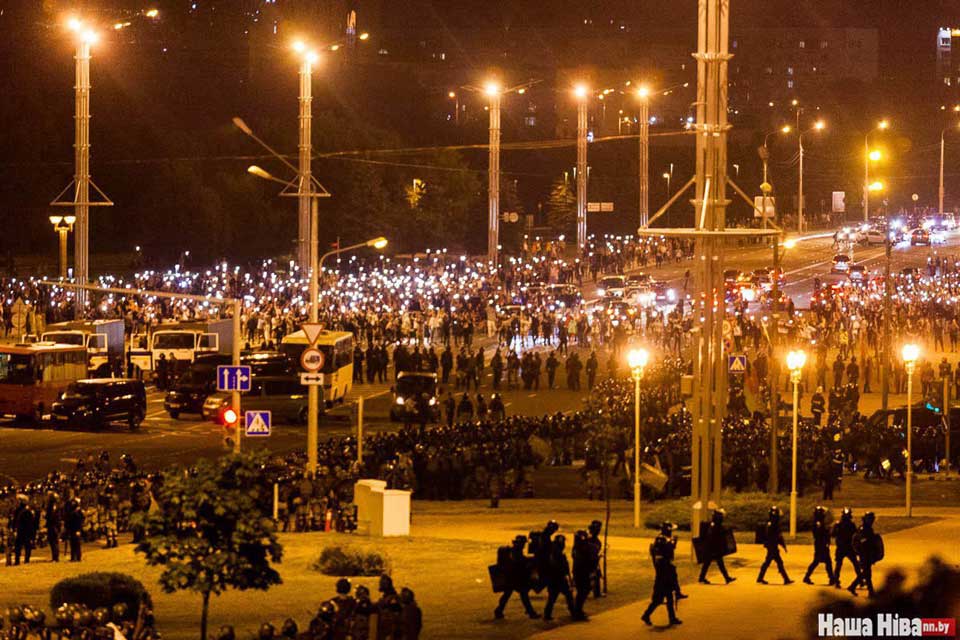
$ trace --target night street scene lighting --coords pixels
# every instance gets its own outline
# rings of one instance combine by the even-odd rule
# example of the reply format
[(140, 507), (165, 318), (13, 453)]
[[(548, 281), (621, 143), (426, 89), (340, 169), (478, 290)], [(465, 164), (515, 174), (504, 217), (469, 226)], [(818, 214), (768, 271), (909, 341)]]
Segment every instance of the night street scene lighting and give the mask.
[(712, 638), (956, 638), (960, 606), (960, 203), (960, 9), (950, 3), (752, 0), (533, 2), (518, 1), (50, 0), (1, 4), (0, 267), (0, 640), (414, 640)]

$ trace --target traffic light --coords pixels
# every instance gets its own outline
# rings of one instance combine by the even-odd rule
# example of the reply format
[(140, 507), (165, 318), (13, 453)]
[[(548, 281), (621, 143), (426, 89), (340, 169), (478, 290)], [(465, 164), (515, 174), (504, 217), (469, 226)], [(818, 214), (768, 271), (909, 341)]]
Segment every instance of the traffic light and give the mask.
[(228, 406), (222, 409), (220, 414), (221, 422), (224, 426), (224, 440), (223, 444), (226, 451), (232, 451), (235, 446), (237, 435), (237, 431), (239, 423), (239, 417), (237, 412), (233, 408)]

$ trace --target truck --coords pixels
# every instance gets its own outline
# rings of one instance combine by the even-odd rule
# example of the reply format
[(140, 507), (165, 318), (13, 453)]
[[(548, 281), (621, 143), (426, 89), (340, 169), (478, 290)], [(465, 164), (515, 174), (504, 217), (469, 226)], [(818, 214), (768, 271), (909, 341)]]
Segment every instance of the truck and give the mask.
[(169, 362), (175, 362), (179, 367), (191, 363), (200, 355), (213, 354), (231, 354), (233, 347), (233, 320), (229, 318), (179, 322), (163, 322), (150, 328), (149, 333), (132, 335), (129, 351), (129, 360), (133, 377), (151, 377), (161, 356)]
[(56, 323), (48, 325), (39, 339), (43, 342), (74, 345), (86, 347), (88, 358), (88, 372), (91, 378), (108, 378), (121, 373), (124, 359), (125, 339), (125, 327), (123, 319), (111, 319), (109, 320), (81, 320)]

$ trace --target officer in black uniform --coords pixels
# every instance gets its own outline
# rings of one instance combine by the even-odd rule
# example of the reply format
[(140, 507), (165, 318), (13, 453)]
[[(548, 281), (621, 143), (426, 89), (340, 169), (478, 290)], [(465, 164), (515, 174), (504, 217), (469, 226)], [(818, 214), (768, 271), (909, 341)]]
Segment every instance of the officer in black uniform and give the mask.
[(527, 542), (527, 536), (519, 535), (514, 538), (506, 566), (501, 568), (506, 572), (506, 585), (499, 602), (494, 612), (495, 618), (500, 619), (504, 617), (503, 611), (512, 594), (517, 592), (527, 615), (533, 620), (541, 617), (533, 608), (529, 598), (530, 582), (530, 574), (534, 562), (533, 558), (524, 554), (524, 548)]
[(823, 394), (823, 388), (818, 386), (811, 400), (811, 411), (814, 421), (818, 427), (821, 425), (822, 416), (826, 408), (825, 400)]
[(599, 536), (602, 530), (602, 523), (598, 520), (593, 520), (588, 527), (589, 536), (587, 541), (594, 549), (598, 559), (597, 567), (592, 576), (592, 585), (593, 595), (596, 599), (602, 597), (601, 583), (603, 576), (602, 570), (600, 566), (600, 561), (603, 556), (603, 543)]
[(37, 517), (36, 513), (29, 503), (27, 496), (21, 495), (13, 514), (12, 521), (14, 533), (14, 549), (15, 565), (20, 565), (21, 554), (23, 554), (25, 563), (29, 563), (34, 545), (34, 541), (37, 531)]
[(874, 597), (875, 592), (872, 580), (872, 566), (884, 558), (884, 548), (881, 536), (874, 531), (875, 516), (874, 512), (866, 512), (863, 517), (861, 526), (853, 538), (853, 547), (859, 557), (861, 570), (859, 576), (848, 586), (848, 591), (855, 596), (857, 585), (867, 586), (869, 597)]
[(80, 562), (82, 557), (82, 534), (84, 523), (84, 515), (81, 506), (81, 502), (79, 497), (73, 497), (66, 506), (64, 520), (65, 536), (69, 546), (71, 562)]
[(851, 562), (858, 580), (861, 574), (861, 568), (853, 547), (853, 538), (858, 530), (853, 520), (853, 511), (848, 507), (844, 507), (839, 521), (833, 525), (832, 535), (835, 540), (834, 585), (837, 589), (841, 587), (840, 576), (842, 564), (845, 558)]
[(661, 526), (661, 531), (650, 547), (650, 551), (655, 570), (655, 579), (653, 593), (650, 604), (640, 618), (647, 626), (652, 624), (650, 617), (657, 607), (665, 603), (668, 613), (669, 625), (682, 624), (676, 615), (674, 605), (674, 594), (679, 590), (677, 572), (673, 563), (676, 541), (673, 537), (674, 524), (669, 522), (664, 522)]
[(710, 584), (706, 576), (710, 564), (715, 561), (727, 585), (737, 579), (730, 576), (724, 564), (723, 555), (727, 530), (723, 523), (725, 512), (721, 507), (713, 511), (710, 523), (701, 523), (700, 530), (700, 538), (704, 542), (707, 555), (702, 565), (699, 577), (699, 583)]
[(564, 551), (565, 547), (565, 535), (556, 535), (552, 541), (549, 553), (548, 572), (546, 576), (546, 584), (548, 595), (544, 611), (543, 618), (546, 622), (552, 620), (552, 613), (554, 605), (559, 596), (563, 595), (572, 618), (576, 620), (580, 618), (575, 608), (570, 587), (570, 566)]
[(583, 610), (583, 607), (592, 588), (592, 577), (599, 567), (599, 550), (590, 543), (587, 531), (579, 530), (575, 534), (572, 552), (573, 564), (573, 580), (576, 593), (574, 603), (574, 616), (585, 621), (587, 617)]
[(60, 539), (63, 527), (63, 517), (60, 496), (55, 492), (51, 492), (48, 497), (45, 512), (45, 517), (47, 536), (47, 541), (50, 549), (53, 562), (59, 562), (60, 550)]
[(803, 582), (807, 584), (813, 584), (810, 577), (819, 563), (823, 562), (828, 576), (829, 584), (833, 584), (835, 580), (830, 555), (830, 531), (827, 526), (825, 521), (827, 512), (826, 508), (822, 506), (817, 506), (814, 511), (814, 521), (812, 530), (814, 545), (814, 557), (805, 574)]
[(778, 506), (772, 506), (769, 512), (768, 520), (765, 526), (765, 538), (764, 545), (766, 549), (766, 556), (758, 574), (757, 583), (768, 584), (764, 578), (766, 572), (771, 562), (775, 562), (785, 585), (793, 583), (786, 572), (778, 549), (782, 546), (785, 552), (787, 548), (780, 527), (781, 512)]

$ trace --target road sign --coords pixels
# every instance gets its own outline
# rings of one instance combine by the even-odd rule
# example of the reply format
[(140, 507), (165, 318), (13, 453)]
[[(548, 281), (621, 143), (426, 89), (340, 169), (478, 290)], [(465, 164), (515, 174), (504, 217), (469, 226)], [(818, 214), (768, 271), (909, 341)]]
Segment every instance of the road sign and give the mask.
[(754, 196), (754, 217), (759, 218), (763, 217), (770, 218), (774, 218), (776, 214), (776, 198), (772, 196)]
[(728, 356), (728, 369), (729, 373), (738, 374), (745, 374), (747, 367), (747, 360), (746, 356), (741, 354), (742, 355), (732, 355)]
[(303, 323), (301, 327), (309, 344), (314, 346), (322, 330), (322, 325), (318, 323)]
[(251, 367), (246, 365), (238, 366), (221, 365), (217, 367), (217, 391), (235, 391), (246, 392), (250, 390), (251, 386)]
[(832, 191), (831, 208), (832, 213), (845, 213), (845, 192), (841, 191)]
[(324, 374), (320, 373), (306, 373), (302, 372), (300, 375), (300, 383), (304, 386), (322, 386), (324, 381)]
[(324, 360), (324, 356), (322, 352), (315, 348), (311, 347), (304, 350), (301, 355), (300, 361), (302, 369), (307, 372), (316, 372), (323, 368)]
[(248, 437), (263, 437), (271, 435), (271, 429), (272, 417), (270, 411), (245, 411), (245, 435)]

